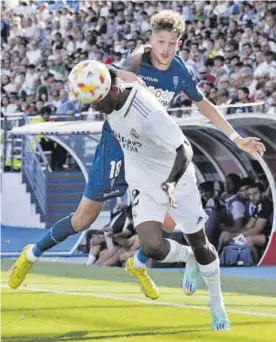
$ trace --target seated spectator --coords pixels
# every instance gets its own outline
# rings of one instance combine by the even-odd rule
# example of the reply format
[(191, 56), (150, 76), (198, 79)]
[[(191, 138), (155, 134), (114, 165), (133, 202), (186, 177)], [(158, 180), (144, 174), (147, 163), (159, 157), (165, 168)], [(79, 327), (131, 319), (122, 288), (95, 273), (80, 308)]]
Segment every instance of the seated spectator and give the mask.
[(246, 204), (249, 200), (249, 194), (248, 189), (249, 191), (250, 186), (254, 185), (255, 183), (254, 179), (250, 177), (246, 177), (242, 179), (241, 178), (241, 182), (239, 190), (239, 198), (246, 206)]
[(262, 184), (264, 187), (264, 192), (265, 196), (271, 200), (272, 202), (272, 199), (271, 188), (270, 188), (268, 180), (265, 174), (263, 174), (258, 177), (258, 182)]
[(225, 211), (222, 215), (222, 222), (219, 228), (223, 231), (222, 236), (222, 241), (227, 243), (229, 235), (224, 232), (233, 233), (239, 233), (244, 226), (245, 220), (245, 207), (244, 203), (240, 200), (239, 195), (239, 190), (241, 186), (241, 181), (240, 177), (236, 174), (228, 174), (225, 179), (225, 188), (226, 192), (225, 207)]
[(103, 232), (98, 231), (98, 232), (92, 234), (92, 235), (90, 238), (89, 249), (90, 247), (89, 252), (88, 259), (86, 260), (85, 265), (90, 265), (94, 264), (97, 260), (101, 251), (103, 251), (106, 247), (106, 241)]
[[(238, 99), (240, 103), (247, 104), (249, 103), (249, 89), (246, 87), (240, 87), (238, 91)], [(244, 107), (240, 107), (234, 108), (234, 112), (237, 113), (247, 113), (252, 112), (252, 107), (248, 106), (242, 106)]]
[(219, 200), (214, 194), (214, 182), (212, 181), (208, 181), (201, 183), (199, 186), (199, 190), (202, 202), (203, 208), (211, 208), (216, 210), (220, 210), (220, 207)]
[(215, 196), (215, 189), (213, 181), (207, 181), (199, 185), (199, 190), (203, 206), (205, 210), (209, 217), (206, 223), (206, 232), (209, 240), (215, 247), (218, 245), (218, 241), (220, 233), (219, 225), (220, 219), (220, 210), (221, 206), (218, 197)]
[(260, 256), (260, 249), (265, 248), (269, 240), (270, 234), (271, 234), (273, 209), (273, 203), (265, 196), (264, 191), (264, 186), (260, 183), (255, 183), (249, 187), (248, 191), (250, 202), (247, 208), (247, 215), (249, 219), (245, 226), (241, 230), (239, 233), (232, 233), (228, 234), (227, 239), (231, 241), (233, 238), (233, 242), (239, 241), (239, 244), (242, 244), (242, 241), (252, 246), (252, 250), (255, 262), (258, 263)]
[(69, 91), (63, 90), (61, 91), (60, 92), (60, 101), (61, 101), (60, 105), (57, 109), (56, 114), (59, 115), (72, 115), (76, 113), (76, 110), (74, 105), (72, 101), (69, 100), (69, 96), (68, 92)]
[(123, 203), (119, 203), (111, 212), (109, 224), (104, 228), (104, 240), (97, 238), (97, 239), (93, 236), (90, 242), (90, 249), (88, 258), (86, 262), (86, 265), (94, 264), (98, 265), (119, 266), (121, 262), (119, 257), (122, 252), (130, 251), (137, 243), (136, 239), (128, 240), (132, 236), (136, 234), (133, 224), (131, 209), (131, 206), (128, 206)]

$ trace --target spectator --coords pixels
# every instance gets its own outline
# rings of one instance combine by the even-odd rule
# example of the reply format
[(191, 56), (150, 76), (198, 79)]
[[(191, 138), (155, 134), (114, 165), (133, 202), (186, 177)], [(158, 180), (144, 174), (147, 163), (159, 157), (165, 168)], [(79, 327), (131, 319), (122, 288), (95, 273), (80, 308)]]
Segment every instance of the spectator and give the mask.
[[(187, 1), (183, 4), (174, 2), (143, 3), (97, 2), (81, 2), (78, 12), (74, 12), (78, 6), (67, 7), (63, 2), (34, 2), (29, 5), (21, 4), (12, 7), (7, 0), (2, 9), (2, 21), (1, 33), (3, 41), (2, 46), (1, 75), (6, 75), (10, 77), (8, 88), (16, 86), (9, 91), (17, 91), (20, 98), (27, 93), (36, 92), (30, 79), (40, 77), (43, 86), (44, 80), (38, 72), (31, 73), (27, 65), (36, 65), (41, 62), (48, 66), (56, 79), (66, 81), (71, 68), (80, 61), (89, 58), (111, 63), (116, 53), (124, 54), (126, 50), (147, 42), (150, 34), (149, 17), (157, 11), (169, 8), (182, 12), (187, 22), (186, 34), (183, 38), (183, 47), (179, 54), (199, 79), (212, 83), (207, 79), (210, 75), (218, 80), (214, 89), (204, 83), (204, 90), (211, 101), (221, 103), (215, 96), (221, 85), (220, 78), (226, 74), (230, 76), (227, 89), (230, 93), (230, 99), (234, 102), (230, 89), (244, 87), (249, 88), (249, 98), (245, 97), (242, 101), (262, 99), (264, 90), (267, 104), (259, 109), (274, 113), (273, 88), (264, 89), (266, 83), (276, 76), (275, 55), (276, 50), (275, 37), (274, 3), (265, 2), (212, 2), (204, 4)], [(14, 78), (20, 72), (24, 72), (26, 77), (15, 82)], [(261, 88), (256, 89), (256, 83), (260, 80), (264, 82)], [(207, 69), (204, 76), (200, 74), (200, 70), (204, 65)], [(243, 74), (244, 66), (248, 66), (250, 70)], [(49, 84), (50, 91), (55, 91)], [(256, 94), (256, 90), (263, 91)]]
[(30, 64), (33, 65), (39, 64), (38, 63), (41, 57), (41, 50), (39, 46), (39, 41), (32, 41), (30, 45), (30, 47), (29, 51), (27, 51), (26, 55), (28, 59)]
[(199, 190), (203, 207), (206, 208), (212, 208), (216, 210), (220, 210), (220, 207), (219, 200), (214, 194), (214, 182), (212, 181), (207, 181), (205, 182), (200, 184), (199, 186)]
[[(216, 104), (219, 105), (225, 105), (229, 103), (229, 92), (225, 89), (220, 89), (217, 91), (216, 98)], [(222, 114), (226, 114), (227, 112), (227, 108), (221, 108), (220, 111)]]
[(244, 225), (245, 213), (245, 206), (239, 197), (239, 190), (241, 186), (241, 180), (239, 176), (235, 174), (228, 174), (225, 179), (225, 187), (226, 193), (225, 206), (225, 210), (222, 216), (222, 220), (221, 229), (223, 231), (222, 235), (224, 236), (223, 241), (229, 240), (229, 234), (224, 234), (225, 232), (232, 233), (236, 233), (240, 232)]
[[(249, 89), (245, 87), (240, 87), (238, 91), (238, 98), (239, 102), (245, 104), (249, 103)], [(243, 106), (243, 107), (232, 108), (234, 113), (247, 113), (252, 112), (252, 108), (247, 106)]]
[(274, 52), (270, 51), (267, 51), (262, 55), (261, 53), (259, 59), (261, 61), (263, 56), (263, 58), (264, 62), (261, 62), (256, 69), (255, 72), (255, 76), (258, 76), (263, 74), (264, 73), (268, 74), (268, 77), (272, 78), (276, 76), (276, 63), (275, 61), (276, 57)]
[(9, 114), (8, 105), (10, 104), (9, 99), (9, 97), (5, 95), (1, 97), (1, 117), (4, 116), (8, 116)]
[(69, 100), (69, 96), (68, 91), (64, 90), (61, 90), (60, 93), (60, 101), (61, 101), (60, 105), (57, 109), (56, 114), (59, 115), (72, 115), (76, 113), (77, 112), (74, 105), (72, 101)]
[(255, 182), (253, 178), (249, 177), (246, 177), (242, 179), (241, 180), (239, 191), (239, 198), (245, 205), (248, 203), (249, 199), (249, 191), (248, 193), (249, 188), (255, 184)]
[(243, 86), (248, 88), (249, 92), (249, 98), (252, 99), (253, 99), (255, 94), (257, 81), (254, 78), (254, 74), (252, 69), (248, 67), (246, 67), (242, 69), (240, 74), (241, 82), (243, 85)]
[(220, 89), (225, 89), (225, 90), (229, 88), (230, 80), (229, 76), (228, 75), (224, 75), (220, 77), (217, 82), (217, 88)]
[(273, 204), (264, 194), (264, 186), (260, 183), (256, 183), (249, 186), (248, 193), (250, 202), (247, 208), (247, 215), (249, 219), (245, 226), (241, 230), (238, 234), (229, 234), (228, 239), (230, 238), (234, 240), (239, 239), (239, 241), (244, 238), (244, 243), (250, 244), (252, 247), (253, 256), (256, 263), (259, 261), (261, 249), (265, 247), (268, 243), (271, 232), (272, 224)]
[(94, 263), (97, 265), (114, 266), (120, 265), (122, 261), (119, 256), (123, 253), (129, 253), (135, 249), (133, 256), (135, 252), (139, 247), (139, 239), (130, 237), (135, 234), (132, 217), (131, 206), (127, 206), (126, 204), (121, 202), (113, 209), (110, 215), (110, 222), (104, 229), (104, 236), (99, 238), (93, 235), (90, 241), (90, 249), (89, 256), (86, 262), (86, 265), (90, 265)]

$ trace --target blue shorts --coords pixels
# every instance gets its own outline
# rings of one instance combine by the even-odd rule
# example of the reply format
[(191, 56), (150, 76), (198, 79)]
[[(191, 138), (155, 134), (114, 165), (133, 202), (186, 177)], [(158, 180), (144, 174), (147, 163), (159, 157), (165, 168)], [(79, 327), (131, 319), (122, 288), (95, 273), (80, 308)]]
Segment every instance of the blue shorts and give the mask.
[(123, 152), (119, 143), (115, 137), (107, 121), (104, 122), (100, 143), (97, 147), (94, 160), (89, 172), (88, 181), (84, 192), (84, 196), (92, 200), (102, 202), (115, 197), (119, 197), (123, 196), (127, 189), (128, 185), (125, 180), (124, 161), (124, 157)]

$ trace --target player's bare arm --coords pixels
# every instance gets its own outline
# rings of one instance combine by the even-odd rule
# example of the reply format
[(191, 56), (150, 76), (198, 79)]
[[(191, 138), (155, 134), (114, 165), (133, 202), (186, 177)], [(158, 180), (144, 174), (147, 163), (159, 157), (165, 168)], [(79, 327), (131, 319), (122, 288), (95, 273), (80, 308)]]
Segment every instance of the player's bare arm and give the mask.
[(258, 159), (265, 152), (265, 148), (264, 144), (260, 142), (260, 139), (256, 137), (252, 137), (242, 138), (227, 121), (220, 113), (214, 105), (209, 102), (206, 98), (199, 102), (194, 102), (199, 109), (202, 114), (206, 116), (215, 127), (221, 131), (232, 140), (233, 140), (238, 147), (242, 150), (250, 154), (254, 159)]
[(162, 188), (166, 193), (168, 197), (170, 202), (170, 206), (175, 207), (176, 207), (176, 202), (174, 196), (174, 191), (175, 187), (187, 168), (188, 165), (191, 160), (191, 156), (188, 156), (187, 152), (184, 147), (184, 145), (180, 145), (176, 150), (176, 155), (174, 163), (171, 171), (166, 181), (161, 184)]

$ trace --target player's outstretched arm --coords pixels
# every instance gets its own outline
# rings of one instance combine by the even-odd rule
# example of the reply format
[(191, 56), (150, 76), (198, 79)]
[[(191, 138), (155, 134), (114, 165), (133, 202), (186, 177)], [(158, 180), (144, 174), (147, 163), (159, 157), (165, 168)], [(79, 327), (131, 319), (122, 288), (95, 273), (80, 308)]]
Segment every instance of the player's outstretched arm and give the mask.
[(142, 60), (144, 53), (150, 50), (150, 48), (144, 45), (141, 45), (138, 47), (132, 52), (127, 56), (124, 59), (120, 65), (120, 69), (123, 70), (135, 73), (136, 74), (139, 70)]
[(120, 64), (120, 68), (118, 71), (119, 78), (123, 81), (128, 83), (137, 82), (142, 86), (146, 86), (144, 81), (141, 79), (136, 75), (139, 70), (142, 60), (143, 54), (145, 53), (146, 49), (144, 45), (141, 45), (126, 57), (123, 60)]
[(254, 159), (258, 159), (265, 151), (265, 147), (258, 137), (249, 137), (245, 138), (241, 137), (220, 113), (213, 104), (212, 104), (205, 98), (199, 102), (195, 102), (195, 103), (203, 115), (205, 115), (215, 127), (221, 131), (230, 139), (242, 150), (250, 154)]

